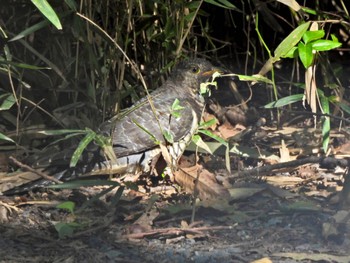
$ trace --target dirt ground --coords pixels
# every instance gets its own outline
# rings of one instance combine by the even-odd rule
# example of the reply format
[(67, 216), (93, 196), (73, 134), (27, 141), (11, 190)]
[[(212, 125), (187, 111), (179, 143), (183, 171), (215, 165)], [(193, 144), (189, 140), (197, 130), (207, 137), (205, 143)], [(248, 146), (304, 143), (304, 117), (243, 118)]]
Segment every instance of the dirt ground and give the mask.
[[(176, 185), (167, 183), (161, 181), (155, 185), (139, 183), (139, 191), (126, 189), (122, 192), (115, 189), (96, 199), (96, 195), (107, 188), (100, 186), (83, 188), (79, 190), (44, 191), (16, 196), (0, 196), (0, 247), (0, 262), (350, 262), (349, 208), (341, 205), (339, 200), (342, 178), (346, 170), (340, 167), (324, 168), (316, 163), (281, 170), (259, 178), (250, 176), (239, 180), (236, 172), (230, 177), (231, 185), (229, 197), (209, 198), (192, 205), (192, 195), (183, 193)], [(57, 205), (70, 200), (75, 206), (72, 210), (57, 207)], [(192, 224), (193, 209), (195, 207), (195, 215)]]

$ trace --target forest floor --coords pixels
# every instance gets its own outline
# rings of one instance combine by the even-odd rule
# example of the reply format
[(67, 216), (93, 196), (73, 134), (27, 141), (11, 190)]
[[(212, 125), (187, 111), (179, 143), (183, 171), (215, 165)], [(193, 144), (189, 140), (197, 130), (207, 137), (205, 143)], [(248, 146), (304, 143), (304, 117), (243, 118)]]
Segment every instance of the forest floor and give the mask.
[[(320, 137), (315, 130), (295, 127), (278, 130), (266, 127), (259, 127), (264, 135), (251, 141), (255, 145), (269, 145), (268, 149), (277, 149), (284, 160), (288, 165), (274, 169), (276, 162), (274, 154), (258, 161), (247, 158), (231, 157), (231, 163), (235, 163), (230, 174), (225, 173), (225, 157), (202, 156), (202, 161), (208, 174), (215, 176), (216, 182), (203, 180), (201, 184), (207, 184), (209, 188), (219, 188), (220, 193), (215, 196), (206, 187), (199, 187), (197, 196), (205, 196), (193, 206), (192, 195), (184, 193), (174, 184), (164, 181), (156, 183), (124, 176), (123, 181), (134, 180), (138, 185), (138, 191), (127, 188), (122, 193), (115, 189), (97, 198), (93, 197), (107, 188), (102, 186), (86, 187), (78, 190), (44, 191), (16, 196), (0, 196), (0, 262), (350, 262), (350, 210), (347, 202), (343, 202), (341, 194), (343, 179), (347, 172), (337, 158), (314, 160), (309, 163), (292, 163), (296, 156), (311, 156), (311, 152), (306, 152), (314, 138)], [(237, 172), (238, 167), (255, 168), (262, 165), (273, 168), (255, 176), (256, 172), (248, 173), (244, 170)], [(66, 201), (71, 201), (75, 206), (72, 213), (56, 206)], [(337, 153), (346, 154), (348, 144), (342, 139), (343, 144), (337, 148)], [(298, 152), (296, 142), (300, 143), (303, 137), (306, 141), (303, 147), (303, 153)]]

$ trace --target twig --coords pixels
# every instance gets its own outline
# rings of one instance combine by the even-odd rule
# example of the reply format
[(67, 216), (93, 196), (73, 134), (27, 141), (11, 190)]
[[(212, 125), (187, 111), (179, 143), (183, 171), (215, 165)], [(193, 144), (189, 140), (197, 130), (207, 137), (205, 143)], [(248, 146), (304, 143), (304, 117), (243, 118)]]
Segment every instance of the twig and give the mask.
[(47, 180), (52, 181), (59, 184), (63, 182), (59, 180), (52, 176), (50, 176), (45, 173), (44, 173), (41, 171), (34, 169), (31, 167), (27, 165), (22, 163), (12, 156), (10, 156), (9, 159), (15, 164), (21, 168), (34, 173), (38, 175)]
[(233, 229), (233, 226), (204, 226), (206, 227), (186, 228), (174, 228), (156, 229), (151, 231), (140, 233), (131, 234), (125, 235), (126, 238), (135, 239), (139, 239), (143, 238), (160, 234), (161, 235), (170, 235), (191, 234), (197, 234), (203, 231), (218, 230), (228, 230)]
[(239, 171), (238, 176), (234, 176), (233, 179), (249, 176), (262, 176), (275, 170), (292, 167), (295, 167), (309, 163), (319, 163), (326, 157), (320, 157), (310, 156), (312, 157), (302, 158), (304, 159), (295, 160), (287, 162), (279, 163), (271, 165), (268, 165), (247, 170)]

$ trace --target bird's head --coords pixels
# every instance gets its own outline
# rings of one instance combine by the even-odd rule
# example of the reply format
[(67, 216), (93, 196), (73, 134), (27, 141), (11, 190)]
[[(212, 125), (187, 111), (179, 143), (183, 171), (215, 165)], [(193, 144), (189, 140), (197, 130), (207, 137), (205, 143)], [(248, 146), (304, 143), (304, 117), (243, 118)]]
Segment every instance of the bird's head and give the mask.
[(218, 72), (219, 73), (223, 71), (219, 68), (213, 66), (208, 60), (196, 58), (191, 60), (180, 62), (174, 69), (174, 75), (173, 75), (176, 79), (176, 81), (180, 81), (182, 85), (181, 86), (189, 89), (193, 92), (196, 93), (200, 92), (200, 85), (210, 80), (214, 73)]

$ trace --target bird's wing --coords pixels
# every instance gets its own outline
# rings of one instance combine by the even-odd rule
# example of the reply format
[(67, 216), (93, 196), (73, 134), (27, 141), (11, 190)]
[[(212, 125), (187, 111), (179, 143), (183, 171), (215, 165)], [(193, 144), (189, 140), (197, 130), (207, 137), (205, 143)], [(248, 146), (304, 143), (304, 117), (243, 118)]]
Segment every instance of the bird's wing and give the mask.
[[(196, 124), (197, 120), (194, 123), (194, 114), (198, 115), (197, 109), (194, 113), (195, 104), (196, 102), (177, 94), (165, 93), (160, 92), (150, 98), (156, 111), (154, 113), (148, 100), (142, 101), (130, 109), (130, 111), (126, 115), (112, 123), (113, 131), (112, 135), (113, 139), (113, 146), (117, 157), (133, 154), (148, 150), (156, 146), (158, 141), (164, 142), (164, 130), (172, 135), (174, 141), (178, 141), (191, 130), (192, 126)], [(180, 104), (184, 109), (178, 110), (179, 116), (177, 117), (173, 116), (171, 107), (178, 95)]]

